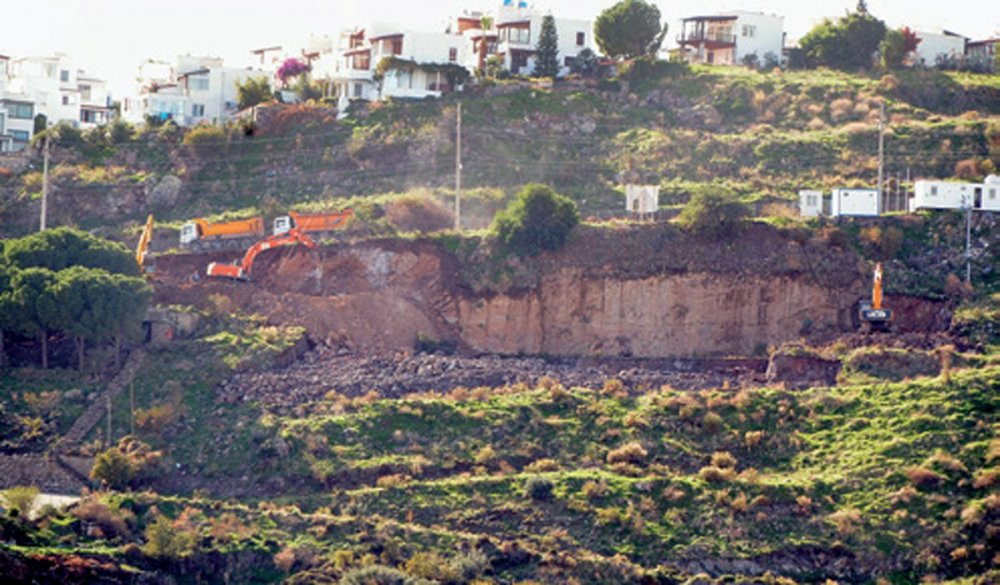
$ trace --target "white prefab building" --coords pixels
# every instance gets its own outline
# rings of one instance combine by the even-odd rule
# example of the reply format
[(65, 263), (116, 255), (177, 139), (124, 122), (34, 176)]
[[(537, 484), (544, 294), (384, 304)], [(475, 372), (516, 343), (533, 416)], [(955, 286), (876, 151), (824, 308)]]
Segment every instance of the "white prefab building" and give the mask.
[(758, 63), (763, 63), (772, 57), (777, 63), (782, 58), (784, 43), (783, 17), (753, 12), (733, 11), (724, 14), (704, 16), (696, 16), (683, 19), (677, 41), (680, 46), (679, 53), (684, 60), (691, 63), (734, 65), (742, 64), (747, 56), (755, 55)]
[(831, 215), (835, 217), (840, 216), (880, 216), (881, 208), (877, 189), (853, 189), (839, 188), (832, 191), (831, 202)]
[(916, 63), (928, 67), (933, 67), (938, 64), (940, 59), (955, 59), (964, 57), (966, 49), (967, 38), (947, 31), (939, 32), (915, 32), (916, 36), (920, 41), (915, 50), (914, 55)]
[(627, 211), (638, 214), (649, 214), (657, 212), (659, 208), (659, 193), (660, 189), (659, 185), (641, 185), (627, 184), (625, 190)]
[(980, 209), (988, 211), (1000, 211), (1000, 176), (994, 175), (990, 175), (986, 177), (983, 187), (983, 192)]
[(914, 196), (911, 200), (911, 210), (926, 209), (960, 209), (970, 206), (977, 208), (981, 206), (976, 202), (982, 198), (983, 184), (918, 180), (914, 186)]
[(800, 215), (804, 217), (814, 217), (823, 215), (823, 192), (815, 190), (799, 190), (799, 203)]

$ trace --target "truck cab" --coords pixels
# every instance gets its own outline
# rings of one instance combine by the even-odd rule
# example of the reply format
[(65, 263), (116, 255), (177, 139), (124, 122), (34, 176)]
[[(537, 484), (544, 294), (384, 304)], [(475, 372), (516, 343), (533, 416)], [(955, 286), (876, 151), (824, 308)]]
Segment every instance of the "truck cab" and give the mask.
[(280, 235), (288, 232), (293, 226), (293, 221), (291, 217), (286, 215), (275, 218), (273, 222), (273, 235)]
[(183, 224), (180, 231), (180, 244), (183, 246), (187, 245), (197, 240), (199, 236), (198, 227), (196, 223), (192, 222), (188, 222)]

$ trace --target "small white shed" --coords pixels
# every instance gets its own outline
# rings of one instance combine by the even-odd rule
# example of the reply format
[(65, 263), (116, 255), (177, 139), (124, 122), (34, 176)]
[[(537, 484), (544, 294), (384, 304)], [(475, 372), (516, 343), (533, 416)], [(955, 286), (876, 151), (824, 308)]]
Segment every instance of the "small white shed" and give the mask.
[(990, 175), (986, 177), (983, 187), (983, 192), (980, 209), (988, 211), (1000, 211), (1000, 176), (994, 175)]
[(804, 217), (815, 217), (823, 214), (823, 192), (815, 190), (799, 190), (799, 203), (800, 215)]
[(659, 211), (659, 193), (660, 187), (657, 185), (640, 185), (628, 184), (625, 188), (627, 212), (641, 214), (651, 214)]
[(831, 206), (831, 216), (879, 216), (881, 209), (877, 189), (855, 189), (839, 188), (832, 191)]
[(982, 184), (919, 180), (914, 183), (914, 196), (911, 201), (911, 211), (922, 209), (961, 209), (969, 205), (975, 206), (975, 199), (982, 194)]

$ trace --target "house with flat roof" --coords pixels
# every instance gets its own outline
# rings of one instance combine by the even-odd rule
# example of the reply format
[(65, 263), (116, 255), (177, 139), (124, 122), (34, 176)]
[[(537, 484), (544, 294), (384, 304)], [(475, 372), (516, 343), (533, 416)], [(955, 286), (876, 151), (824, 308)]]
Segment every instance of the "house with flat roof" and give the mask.
[(783, 17), (761, 13), (741, 11), (734, 11), (715, 15), (695, 16), (682, 19), (681, 30), (677, 38), (680, 57), (690, 63), (729, 65), (743, 64), (749, 58), (761, 63), (769, 59), (779, 61), (782, 57), (784, 42)]

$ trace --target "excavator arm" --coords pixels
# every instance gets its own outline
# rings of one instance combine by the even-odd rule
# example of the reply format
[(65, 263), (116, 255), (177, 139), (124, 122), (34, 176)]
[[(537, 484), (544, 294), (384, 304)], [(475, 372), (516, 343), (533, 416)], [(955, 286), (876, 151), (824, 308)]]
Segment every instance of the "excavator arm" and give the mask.
[(239, 263), (233, 264), (213, 262), (209, 264), (206, 272), (208, 277), (219, 277), (250, 281), (254, 260), (262, 252), (275, 247), (300, 244), (312, 249), (316, 249), (316, 244), (309, 236), (297, 229), (293, 229), (283, 234), (270, 236), (253, 244), (246, 252)]
[(145, 271), (146, 258), (148, 253), (153, 231), (154, 222), (154, 218), (151, 213), (147, 219), (145, 226), (141, 234), (136, 250), (136, 260), (141, 272)]
[(893, 317), (892, 310), (883, 306), (883, 273), (881, 263), (877, 263), (874, 271), (873, 278), (872, 297), (870, 302), (862, 302), (860, 309), (860, 317), (862, 321), (868, 323), (870, 331), (888, 331), (889, 324)]

